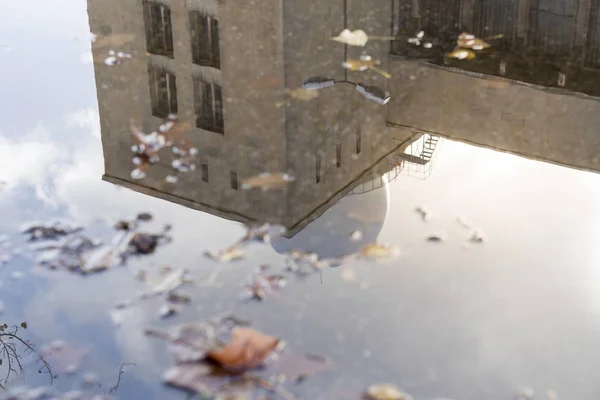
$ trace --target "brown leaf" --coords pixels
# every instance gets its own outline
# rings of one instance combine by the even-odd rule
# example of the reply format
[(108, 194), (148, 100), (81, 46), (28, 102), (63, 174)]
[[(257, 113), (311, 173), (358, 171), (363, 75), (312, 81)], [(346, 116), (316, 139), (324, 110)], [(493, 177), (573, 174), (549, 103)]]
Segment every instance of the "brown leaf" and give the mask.
[(256, 330), (246, 327), (235, 327), (232, 331), (231, 340), (224, 346), (217, 350), (210, 351), (207, 355), (208, 358), (216, 362), (224, 368), (230, 370), (243, 371), (255, 368), (261, 365), (265, 360), (276, 348), (280, 341), (279, 339), (272, 336), (266, 335)]
[(413, 398), (409, 395), (403, 392), (394, 385), (388, 384), (375, 384), (368, 387), (363, 397), (370, 400), (412, 400)]
[(360, 251), (361, 255), (368, 257), (377, 259), (382, 258), (388, 258), (397, 255), (398, 251), (396, 248), (376, 243), (372, 243), (364, 246)]

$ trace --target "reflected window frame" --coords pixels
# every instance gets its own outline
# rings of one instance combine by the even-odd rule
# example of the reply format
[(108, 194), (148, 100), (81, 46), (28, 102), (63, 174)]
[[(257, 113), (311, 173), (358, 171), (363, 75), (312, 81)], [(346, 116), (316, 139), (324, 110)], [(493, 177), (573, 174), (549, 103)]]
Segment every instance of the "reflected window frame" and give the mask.
[(169, 116), (169, 114), (178, 114), (177, 90), (176, 75), (172, 72), (162, 67), (155, 66), (149, 63), (148, 68), (149, 82), (149, 86), (151, 103), (152, 115), (159, 118), (165, 118)]
[(190, 41), (192, 57), (192, 62), (197, 65), (203, 66), (207, 66), (220, 69), (220, 45), (219, 22), (217, 18), (198, 11), (189, 11), (189, 18)]
[(143, 7), (144, 24), (146, 40), (146, 51), (151, 54), (164, 56), (174, 59), (173, 29), (170, 6), (158, 2), (143, 0)]
[(207, 82), (199, 78), (193, 77), (194, 98), (195, 118), (197, 128), (221, 134), (224, 134), (223, 91), (221, 86), (213, 82)]

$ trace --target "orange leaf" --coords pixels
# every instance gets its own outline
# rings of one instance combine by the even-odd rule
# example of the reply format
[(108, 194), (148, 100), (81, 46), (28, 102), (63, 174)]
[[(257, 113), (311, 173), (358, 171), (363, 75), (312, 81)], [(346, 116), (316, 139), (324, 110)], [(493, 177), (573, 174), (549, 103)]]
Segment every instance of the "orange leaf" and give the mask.
[(266, 335), (256, 330), (246, 327), (235, 327), (232, 331), (232, 337), (228, 344), (221, 348), (208, 353), (207, 357), (218, 363), (224, 368), (230, 370), (243, 371), (255, 368), (261, 365), (264, 361), (275, 349), (279, 343), (279, 339), (272, 336)]

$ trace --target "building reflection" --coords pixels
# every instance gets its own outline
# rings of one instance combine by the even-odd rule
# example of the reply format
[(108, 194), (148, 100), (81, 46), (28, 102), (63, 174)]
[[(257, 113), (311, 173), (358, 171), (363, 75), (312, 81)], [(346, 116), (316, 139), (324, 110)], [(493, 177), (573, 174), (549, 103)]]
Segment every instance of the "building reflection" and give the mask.
[[(399, 39), (394, 43), (393, 50), (395, 54), (430, 60), (434, 63), (467, 69), (476, 72), (500, 76), (540, 85), (566, 88), (594, 95), (600, 95), (600, 3), (596, 0), (418, 0), (394, 0), (394, 30)], [(461, 32), (470, 32), (481, 38), (502, 34), (502, 38), (495, 42), (495, 49), (471, 62), (467, 63), (445, 59), (443, 53), (453, 47), (457, 36)], [(406, 39), (421, 29), (434, 38), (435, 46), (429, 50), (409, 45)]]
[[(296, 5), (288, 4), (282, 9), (266, 3), (238, 4), (206, 0), (184, 0), (129, 2), (118, 0), (88, 0), (91, 31), (105, 36), (93, 43), (105, 165), (104, 180), (192, 208), (243, 223), (279, 223), (287, 227), (292, 237), (341, 200), (363, 210), (383, 192), (386, 201), (373, 210), (378, 214), (387, 209), (385, 182), (396, 177), (407, 164), (430, 166), (435, 147), (419, 132), (391, 127), (387, 123), (387, 108), (360, 95), (354, 86), (338, 85), (318, 91), (318, 97), (309, 101), (289, 97), (289, 92), (300, 88), (310, 76), (325, 76), (340, 81), (352, 81), (389, 91), (391, 82), (376, 74), (347, 72), (340, 66), (345, 59), (360, 56), (360, 49), (351, 49), (326, 39), (360, 18), (363, 27), (373, 34), (389, 35), (389, 26), (382, 26), (381, 19), (391, 16), (391, 5), (364, 17), (364, 4), (351, 1), (347, 9), (341, 4), (324, 4), (315, 0)], [(132, 120), (147, 132), (155, 131), (171, 113), (191, 127), (185, 136), (199, 151), (196, 171), (182, 175), (176, 185), (166, 182), (171, 160), (167, 159), (152, 168), (145, 178), (135, 181), (131, 176), (134, 138), (128, 129)], [(264, 191), (260, 189), (243, 190), (239, 182), (262, 172), (288, 172), (296, 179), (283, 188)], [(382, 67), (387, 68), (389, 49), (384, 42), (371, 48), (369, 54), (382, 60)], [(111, 50), (132, 55), (119, 64), (110, 66), (103, 62)], [(377, 233), (384, 219), (378, 217)], [(117, 9), (121, 18), (114, 18)]]

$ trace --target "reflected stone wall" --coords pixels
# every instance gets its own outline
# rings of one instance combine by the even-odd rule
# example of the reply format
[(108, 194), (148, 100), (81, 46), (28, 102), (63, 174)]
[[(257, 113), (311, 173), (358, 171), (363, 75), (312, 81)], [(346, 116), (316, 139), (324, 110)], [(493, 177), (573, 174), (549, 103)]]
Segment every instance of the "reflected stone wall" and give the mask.
[(450, 138), (559, 164), (587, 170), (600, 171), (600, 99), (563, 91), (532, 86), (500, 78), (470, 74), (457, 70), (452, 70), (414, 61), (393, 60), (391, 70), (394, 75), (403, 78), (395, 80), (392, 92), (393, 99), (388, 106), (388, 120), (390, 125), (402, 128), (431, 132)]

